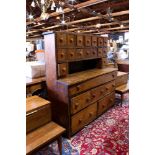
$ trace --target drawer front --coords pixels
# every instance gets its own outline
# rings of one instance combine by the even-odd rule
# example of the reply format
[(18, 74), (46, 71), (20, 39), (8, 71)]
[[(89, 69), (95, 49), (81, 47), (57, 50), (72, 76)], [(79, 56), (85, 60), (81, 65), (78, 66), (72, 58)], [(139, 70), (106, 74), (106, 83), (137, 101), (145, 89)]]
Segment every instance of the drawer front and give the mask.
[(67, 38), (65, 33), (57, 33), (56, 37), (57, 47), (65, 47), (67, 43)]
[(102, 58), (102, 65), (103, 67), (107, 67), (108, 63), (107, 58)]
[(26, 94), (29, 95), (36, 91), (37, 90), (43, 88), (42, 84), (40, 83), (38, 84), (31, 85), (26, 87)]
[(98, 48), (98, 55), (99, 57), (103, 57), (104, 53), (104, 49), (102, 48)]
[(106, 46), (107, 46), (108, 42), (108, 38), (106, 37), (104, 37), (104, 41), (103, 45)]
[(82, 35), (77, 35), (77, 46), (80, 47), (84, 46), (84, 36)]
[(66, 49), (58, 49), (57, 56), (58, 62), (61, 62), (66, 60)]
[(85, 49), (84, 50), (84, 57), (87, 58), (91, 58), (92, 57), (91, 50), (92, 49), (87, 48)]
[(128, 81), (128, 74), (125, 75), (121, 76), (120, 76), (116, 78), (116, 87), (127, 83)]
[(92, 46), (95, 46), (96, 48), (97, 44), (97, 37), (96, 36), (92, 36)]
[(87, 35), (85, 37), (85, 46), (91, 46), (91, 36)]
[(110, 72), (112, 73), (105, 74), (92, 79), (84, 82), (80, 84), (74, 85), (76, 86), (71, 86), (69, 89), (69, 95), (73, 95), (89, 89), (100, 85), (113, 80), (116, 78), (116, 74), (118, 73), (115, 72)]
[(72, 49), (67, 49), (67, 59), (70, 60), (74, 60), (75, 58), (75, 49), (74, 49), (70, 48)]
[(105, 46), (103, 49), (103, 57), (107, 57), (107, 48)]
[(67, 64), (65, 63), (61, 63), (63, 64), (58, 64), (58, 75), (59, 77), (63, 77), (67, 76), (68, 71)]
[(115, 93), (114, 92), (106, 96), (102, 99), (98, 101), (98, 109), (97, 114), (98, 116), (102, 114), (104, 112), (111, 106), (114, 104), (115, 98)]
[(88, 92), (84, 93), (72, 98), (71, 101), (71, 113), (74, 114), (87, 106), (91, 103), (91, 98), (89, 90)]
[(75, 35), (73, 34), (67, 34), (67, 46), (70, 47), (75, 47)]
[(106, 95), (114, 91), (115, 91), (115, 80), (114, 80), (112, 81), (111, 81), (103, 85), (93, 89), (90, 91), (91, 95), (91, 100), (94, 102), (102, 98)]
[(102, 47), (104, 44), (103, 45), (104, 41), (103, 37), (98, 37), (98, 46)]
[(75, 56), (77, 60), (78, 59), (83, 59), (84, 57), (84, 50), (82, 49), (77, 49), (76, 52)]
[(92, 121), (92, 120), (96, 118), (97, 108), (97, 103), (95, 103), (91, 105), (78, 113), (73, 116), (72, 115), (71, 122), (71, 127), (72, 133), (74, 133), (81, 129), (82, 128), (87, 124)]
[(97, 57), (97, 49), (96, 48), (92, 48), (91, 50), (91, 54), (92, 56), (90, 57), (94, 58)]
[(45, 106), (35, 111), (33, 111), (29, 113), (26, 114), (26, 133), (27, 133), (37, 128), (38, 128), (43, 125), (51, 121), (51, 107), (52, 106), (49, 105)]

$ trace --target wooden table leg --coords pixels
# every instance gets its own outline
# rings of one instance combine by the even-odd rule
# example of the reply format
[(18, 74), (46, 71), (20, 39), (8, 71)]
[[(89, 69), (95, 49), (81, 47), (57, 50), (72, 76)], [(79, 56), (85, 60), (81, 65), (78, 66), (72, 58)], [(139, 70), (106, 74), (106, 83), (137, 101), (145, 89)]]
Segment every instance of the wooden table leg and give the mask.
[(58, 143), (58, 146), (60, 154), (61, 155), (62, 155), (62, 137), (61, 136), (57, 139)]

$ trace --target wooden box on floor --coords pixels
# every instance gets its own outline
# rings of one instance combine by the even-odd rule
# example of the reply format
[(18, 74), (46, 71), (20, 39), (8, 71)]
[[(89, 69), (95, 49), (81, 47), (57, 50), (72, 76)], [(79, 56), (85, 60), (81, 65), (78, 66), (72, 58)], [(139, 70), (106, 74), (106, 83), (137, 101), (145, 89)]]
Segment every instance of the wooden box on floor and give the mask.
[[(107, 67), (107, 60), (106, 56), (107, 48), (107, 38), (95, 35), (88, 35), (64, 32), (59, 32), (55, 33), (51, 32), (46, 32), (48, 33), (44, 33), (45, 50), (46, 72), (46, 79), (47, 87), (49, 98), (53, 102), (52, 107), (52, 117), (54, 121), (66, 128), (67, 137), (70, 137), (100, 115), (111, 106), (114, 104), (114, 96), (109, 94), (114, 94), (115, 88), (115, 81), (117, 73), (117, 69)], [(106, 104), (104, 110), (102, 104)]]

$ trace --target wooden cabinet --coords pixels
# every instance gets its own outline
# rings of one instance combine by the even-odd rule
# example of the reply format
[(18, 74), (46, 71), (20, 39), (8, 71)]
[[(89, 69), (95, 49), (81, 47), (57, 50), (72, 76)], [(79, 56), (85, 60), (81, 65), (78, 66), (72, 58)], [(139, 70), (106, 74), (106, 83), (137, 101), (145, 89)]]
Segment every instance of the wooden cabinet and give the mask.
[[(45, 46), (46, 78), (48, 90), (49, 99), (53, 101), (52, 108), (52, 114), (53, 120), (65, 128), (66, 128), (66, 136), (70, 137), (100, 115), (114, 104), (114, 96), (113, 96), (115, 88), (115, 81), (117, 73), (117, 69), (113, 68), (108, 68), (106, 65), (107, 61), (106, 60), (106, 50), (107, 46), (103, 37), (95, 35), (80, 34), (72, 33), (63, 33), (59, 32), (55, 33), (47, 32), (44, 36)], [(52, 42), (54, 44), (49, 44)], [(105, 107), (102, 106), (105, 104)]]

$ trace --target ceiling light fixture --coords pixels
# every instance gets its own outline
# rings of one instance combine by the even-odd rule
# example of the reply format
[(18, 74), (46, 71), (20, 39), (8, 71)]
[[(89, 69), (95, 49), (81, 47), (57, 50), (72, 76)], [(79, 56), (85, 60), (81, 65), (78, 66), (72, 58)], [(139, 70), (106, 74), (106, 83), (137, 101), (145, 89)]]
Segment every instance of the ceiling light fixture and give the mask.
[(122, 24), (119, 26), (122, 28), (125, 26)]
[(96, 28), (100, 28), (101, 26), (101, 24), (99, 22), (97, 25), (96, 23)]
[(47, 14), (47, 10), (50, 8), (53, 12), (54, 10), (58, 13), (63, 13), (64, 11), (63, 12), (63, 7), (65, 3), (59, 0), (55, 2), (54, 0), (33, 0), (31, 4), (32, 7), (36, 7), (36, 6), (40, 8), (41, 10), (41, 14), (40, 18), (43, 20), (47, 20), (49, 17), (48, 12)]

